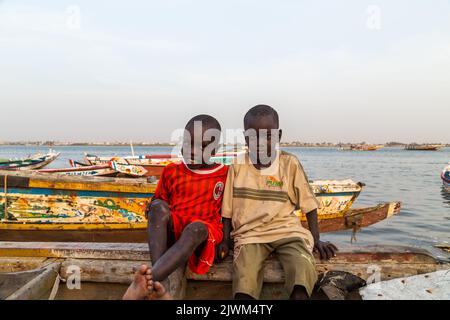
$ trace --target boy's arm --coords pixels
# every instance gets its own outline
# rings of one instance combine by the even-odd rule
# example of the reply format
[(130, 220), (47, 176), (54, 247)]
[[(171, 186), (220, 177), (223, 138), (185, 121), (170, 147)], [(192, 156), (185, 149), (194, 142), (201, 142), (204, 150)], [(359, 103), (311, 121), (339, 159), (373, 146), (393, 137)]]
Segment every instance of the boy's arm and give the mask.
[(333, 244), (329, 242), (324, 242), (320, 240), (320, 234), (319, 230), (318, 223), (317, 209), (314, 209), (306, 214), (309, 229), (313, 237), (314, 241), (314, 249), (319, 252), (321, 259), (325, 259), (327, 260), (335, 256), (336, 256), (336, 251), (338, 251), (337, 247)]
[(314, 194), (303, 168), (298, 160), (295, 165), (294, 180), (295, 199), (302, 212), (306, 215), (309, 229), (314, 239), (314, 250), (320, 253), (320, 259), (329, 259), (335, 255), (335, 253), (338, 249), (334, 245), (329, 242), (324, 242), (320, 240), (320, 233), (319, 231), (317, 209), (319, 208), (319, 203)]
[(222, 216), (223, 232), (223, 239), (221, 243), (217, 247), (216, 256), (218, 260), (222, 260), (228, 255), (229, 251), (232, 246), (231, 234), (232, 228), (232, 213), (233, 191), (234, 169), (232, 164), (228, 170), (227, 178), (226, 182), (222, 202), (222, 208), (221, 212)]

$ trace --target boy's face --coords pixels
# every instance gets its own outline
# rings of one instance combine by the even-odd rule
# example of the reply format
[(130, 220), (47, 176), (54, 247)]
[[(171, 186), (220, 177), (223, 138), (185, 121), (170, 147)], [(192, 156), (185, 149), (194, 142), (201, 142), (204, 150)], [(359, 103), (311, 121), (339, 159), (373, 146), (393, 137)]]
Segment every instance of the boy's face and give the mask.
[(181, 151), (185, 162), (187, 164), (192, 168), (200, 167), (206, 165), (211, 164), (210, 160), (211, 156), (215, 155), (219, 144), (220, 134), (220, 130), (203, 125), (201, 121), (195, 121), (193, 125), (187, 126), (183, 137), (183, 146)]
[(276, 147), (280, 140), (282, 132), (274, 118), (270, 116), (255, 116), (250, 118), (245, 129), (245, 136), (246, 144), (248, 147), (250, 158), (253, 164), (264, 165), (269, 165), (274, 161), (276, 154)]

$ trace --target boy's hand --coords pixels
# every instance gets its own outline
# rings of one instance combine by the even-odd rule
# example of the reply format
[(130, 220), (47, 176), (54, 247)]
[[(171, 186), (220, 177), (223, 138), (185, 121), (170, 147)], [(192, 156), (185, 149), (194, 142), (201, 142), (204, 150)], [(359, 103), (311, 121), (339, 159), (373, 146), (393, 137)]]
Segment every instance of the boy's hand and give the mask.
[(324, 242), (319, 240), (315, 243), (314, 248), (314, 252), (319, 252), (321, 260), (327, 260), (331, 258), (336, 256), (336, 252), (338, 251), (338, 248), (333, 244), (329, 242)]
[(227, 257), (229, 253), (229, 247), (228, 242), (227, 240), (223, 240), (216, 248), (216, 259), (217, 261), (221, 261)]

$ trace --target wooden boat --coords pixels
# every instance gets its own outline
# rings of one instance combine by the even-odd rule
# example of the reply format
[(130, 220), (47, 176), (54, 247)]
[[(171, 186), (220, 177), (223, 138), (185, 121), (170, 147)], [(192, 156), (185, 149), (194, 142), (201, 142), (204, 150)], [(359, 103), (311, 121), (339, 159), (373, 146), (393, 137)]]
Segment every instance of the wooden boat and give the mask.
[(110, 164), (101, 164), (103, 165), (83, 166), (79, 166), (67, 168), (44, 169), (38, 170), (36, 172), (43, 173), (60, 174), (72, 176), (101, 176), (110, 177), (118, 175), (118, 171), (113, 168), (112, 169)]
[(440, 145), (426, 144), (422, 145), (418, 144), (409, 144), (405, 146), (405, 150), (414, 151), (436, 151), (442, 148), (444, 146)]
[(16, 171), (29, 170), (33, 170), (42, 168), (46, 166), (52, 162), (58, 157), (60, 153), (51, 151), (47, 154), (36, 154), (32, 156), (26, 158), (16, 159), (0, 159), (0, 170), (11, 170)]
[(90, 165), (98, 165), (113, 162), (117, 164), (128, 165), (133, 165), (142, 167), (146, 171), (144, 176), (154, 176), (158, 177), (161, 175), (162, 171), (167, 164), (172, 163), (177, 163), (181, 161), (181, 158), (176, 156), (170, 155), (148, 155), (140, 156), (108, 157), (99, 157), (94, 155), (86, 154), (85, 159), (86, 163)]
[(110, 167), (118, 172), (126, 176), (137, 177), (139, 177), (146, 176), (148, 171), (143, 167), (139, 165), (131, 165), (118, 163), (117, 161), (111, 161), (110, 163)]
[(444, 169), (441, 174), (441, 178), (443, 183), (443, 186), (446, 191), (450, 192), (450, 164), (445, 168)]
[[(0, 242), (0, 284), (0, 297), (5, 299), (120, 299), (131, 282), (134, 274), (141, 264), (151, 264), (147, 245), (126, 243), (117, 244), (105, 243), (86, 243)], [(319, 275), (332, 271), (344, 271), (359, 277), (368, 283), (411, 276), (449, 269), (449, 264), (436, 258), (426, 251), (421, 249), (395, 246), (346, 247), (341, 246), (337, 256), (328, 261), (321, 261), (316, 255), (316, 268)], [(175, 299), (200, 299), (204, 300), (231, 299), (232, 259), (230, 255), (223, 262), (215, 263), (205, 275), (196, 275), (187, 270), (180, 269), (177, 273), (183, 276), (188, 281), (183, 281), (177, 286), (170, 286), (169, 290)], [(280, 263), (275, 257), (271, 257), (265, 262), (264, 273), (264, 282), (261, 299), (283, 299), (288, 298), (283, 288), (284, 272)], [(320, 292), (315, 292), (313, 298), (321, 298)]]
[[(37, 241), (87, 241), (110, 242), (143, 242), (146, 238), (146, 228), (145, 209), (155, 190), (157, 184), (147, 182), (146, 179), (133, 179), (75, 176), (52, 175), (36, 173), (24, 174), (0, 171), (0, 240)], [(341, 181), (323, 180), (310, 183), (321, 204), (319, 211), (319, 226), (326, 232), (364, 227), (389, 217), (399, 211), (400, 205), (396, 203), (361, 209), (349, 209), (362, 189), (362, 184), (347, 180)], [(298, 216), (305, 221), (301, 212), (297, 212)]]
[(114, 177), (118, 176), (129, 177), (141, 177), (146, 175), (147, 171), (141, 166), (131, 165), (119, 164), (114, 161), (106, 163), (95, 165), (75, 165), (69, 168), (65, 168), (45, 169), (37, 170), (37, 172), (42, 173), (60, 174), (64, 175), (75, 176), (95, 176)]
[(95, 230), (101, 230), (102, 235), (106, 234), (106, 238), (118, 226), (128, 225), (131, 230), (135, 223), (145, 222), (144, 212), (147, 204), (155, 189), (155, 185), (149, 183), (144, 179), (136, 179), (51, 175), (38, 173), (30, 173), (24, 174), (16, 172), (0, 171), (0, 239), (17, 239), (25, 238), (32, 242), (41, 239), (51, 241), (57, 238), (85, 241), (99, 237)]
[(354, 145), (344, 146), (340, 147), (340, 150), (347, 151), (375, 151), (385, 147), (381, 145), (374, 145), (356, 144), (358, 145)]
[[(99, 165), (107, 163), (115, 163), (116, 165), (127, 166), (131, 165), (138, 166), (146, 170), (145, 176), (152, 176), (159, 177), (161, 174), (165, 166), (171, 163), (178, 163), (182, 161), (182, 156), (180, 155), (165, 154), (153, 155), (129, 156), (99, 157), (94, 155), (86, 154), (85, 157), (86, 164), (91, 165)], [(212, 157), (211, 156), (211, 161), (227, 165), (231, 164), (234, 158), (245, 153), (244, 149), (239, 151), (225, 152), (219, 153)]]

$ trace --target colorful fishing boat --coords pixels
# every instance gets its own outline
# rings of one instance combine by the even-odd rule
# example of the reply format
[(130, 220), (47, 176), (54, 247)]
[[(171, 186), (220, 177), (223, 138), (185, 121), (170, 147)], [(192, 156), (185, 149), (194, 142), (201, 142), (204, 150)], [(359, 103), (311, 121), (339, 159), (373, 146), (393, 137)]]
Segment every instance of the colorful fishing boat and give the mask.
[[(145, 170), (145, 176), (154, 176), (159, 177), (161, 174), (165, 166), (171, 163), (180, 163), (182, 160), (182, 155), (162, 154), (131, 156), (98, 157), (94, 155), (86, 154), (84, 159), (87, 165), (99, 165), (112, 162), (117, 166), (122, 166), (125, 173), (126, 169), (126, 166), (139, 166)], [(230, 165), (235, 158), (245, 153), (245, 150), (238, 150), (236, 151), (226, 151), (220, 152), (211, 158), (211, 162), (222, 163), (220, 164)], [(77, 165), (82, 164), (78, 162)]]
[(127, 156), (121, 157), (117, 156), (111, 157), (101, 157), (93, 155), (86, 154), (85, 159), (86, 163), (90, 165), (99, 165), (113, 162), (117, 165), (121, 165), (130, 166), (130, 165), (139, 166), (145, 170), (145, 176), (154, 176), (159, 177), (161, 174), (164, 167), (170, 163), (179, 163), (182, 158), (168, 154), (160, 155)]
[(84, 165), (80, 163), (75, 164), (74, 160), (70, 160), (70, 163), (74, 165), (69, 168), (65, 168), (45, 169), (37, 170), (37, 172), (42, 173), (59, 174), (73, 176), (93, 176), (116, 177), (141, 177), (146, 175), (147, 171), (142, 166), (131, 165), (119, 164), (114, 161), (102, 164), (94, 165)]
[(79, 166), (67, 168), (62, 168), (46, 169), (36, 170), (40, 173), (69, 175), (70, 176), (99, 176), (112, 177), (117, 175), (118, 171), (111, 167), (109, 163), (105, 164), (89, 166)]
[[(96, 177), (51, 175), (36, 173), (22, 174), (14, 172), (0, 172), (0, 240), (29, 241), (83, 241), (106, 242), (146, 242), (146, 226), (145, 209), (155, 191), (156, 185), (143, 178), (132, 179)], [(362, 184), (346, 180), (342, 181), (318, 181), (310, 183), (321, 204), (318, 214), (319, 218), (319, 228), (324, 232), (329, 232), (350, 229), (356, 230), (387, 218), (399, 212), (400, 203), (389, 203), (368, 208), (356, 209), (350, 208), (362, 189)], [(306, 221), (301, 212), (297, 213), (306, 226)]]
[(385, 147), (382, 145), (374, 145), (358, 144), (352, 145), (354, 144), (346, 146), (342, 146), (341, 145), (340, 150), (347, 151), (375, 151)]
[(127, 176), (135, 177), (139, 177), (146, 176), (148, 172), (143, 166), (137, 165), (133, 165), (123, 164), (116, 161), (111, 161), (109, 165), (112, 169), (117, 171), (120, 174)]
[(414, 151), (436, 151), (444, 147), (442, 146), (444, 145), (434, 144), (409, 144), (405, 146), (405, 150)]
[(0, 170), (11, 170), (15, 171), (32, 170), (43, 168), (55, 160), (59, 156), (60, 152), (55, 152), (50, 150), (48, 154), (41, 154), (39, 153), (25, 158), (15, 159), (0, 159)]
[(443, 186), (446, 191), (450, 192), (450, 162), (449, 165), (445, 168), (444, 169), (441, 174), (441, 178), (443, 183)]
[[(147, 244), (125, 243), (4, 242), (0, 243), (0, 299), (15, 300), (47, 299), (52, 300), (80, 299), (87, 300), (103, 299), (121, 300), (138, 267), (142, 264), (150, 264), (150, 258)], [(337, 299), (323, 284), (322, 280), (332, 273), (337, 273), (354, 278), (351, 290), (337, 297), (347, 299), (362, 299), (359, 294), (364, 286), (376, 282), (419, 275), (423, 275), (442, 270), (449, 271), (450, 265), (434, 256), (426, 250), (399, 246), (383, 246), (349, 247), (341, 246), (337, 256), (327, 261), (320, 260), (316, 254), (316, 270), (319, 275), (319, 280), (313, 294), (313, 299)], [(215, 263), (205, 275), (197, 275), (187, 270), (180, 269), (175, 272), (186, 280), (167, 288), (175, 299), (219, 300), (232, 299), (231, 283), (232, 279), (232, 254), (222, 262)], [(275, 300), (288, 298), (284, 288), (284, 272), (279, 260), (270, 256), (265, 263), (261, 299), (271, 299)], [(81, 282), (75, 291), (75, 278)], [(175, 279), (171, 274), (170, 279)]]

